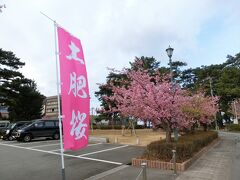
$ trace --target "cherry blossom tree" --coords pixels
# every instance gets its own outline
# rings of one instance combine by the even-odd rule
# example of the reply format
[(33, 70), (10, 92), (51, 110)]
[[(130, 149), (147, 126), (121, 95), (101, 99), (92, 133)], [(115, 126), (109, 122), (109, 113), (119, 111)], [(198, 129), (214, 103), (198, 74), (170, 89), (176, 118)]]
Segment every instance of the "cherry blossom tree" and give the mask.
[(183, 106), (182, 109), (188, 120), (192, 125), (192, 127), (195, 123), (199, 122), (202, 126), (203, 125), (206, 130), (207, 125), (208, 125), (213, 121), (218, 110), (218, 102), (219, 98), (217, 97), (213, 97), (205, 96), (204, 93), (201, 92), (188, 97), (190, 98), (188, 100)]
[(187, 128), (190, 124), (186, 119), (184, 114), (182, 110), (182, 105), (186, 103), (188, 99), (187, 93), (178, 86), (173, 87), (169, 81), (170, 77), (169, 75), (165, 76), (158, 74), (151, 76), (147, 73), (143, 71), (132, 71), (126, 73), (130, 82), (125, 86), (120, 87), (116, 86), (112, 87), (114, 93), (112, 97), (105, 97), (116, 102), (116, 107), (112, 108), (111, 111), (120, 112), (121, 115), (126, 116), (132, 116), (146, 121), (147, 120), (151, 121), (154, 127), (159, 126), (159, 125), (165, 129), (166, 133), (166, 141), (169, 142), (171, 141), (171, 132), (174, 127), (180, 128), (184, 127)]

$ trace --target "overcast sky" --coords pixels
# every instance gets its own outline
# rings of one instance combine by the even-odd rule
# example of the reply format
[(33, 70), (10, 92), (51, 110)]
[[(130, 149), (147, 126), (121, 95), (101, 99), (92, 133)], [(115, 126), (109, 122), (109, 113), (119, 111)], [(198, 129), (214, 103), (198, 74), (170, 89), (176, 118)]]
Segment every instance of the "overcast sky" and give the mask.
[(54, 39), (54, 34), (53, 23), (40, 14), (40, 10), (57, 21), (63, 27), (80, 39), (82, 43), (87, 67), (90, 90), (90, 95), (92, 98), (92, 103), (91, 108), (100, 105), (94, 96), (94, 92), (98, 89), (97, 83), (104, 83), (108, 72), (107, 67), (119, 69), (129, 66), (129, 62), (133, 60), (135, 56), (152, 56), (161, 62), (162, 65), (167, 65), (168, 59), (165, 50), (170, 44), (174, 49), (173, 60), (181, 60), (187, 62), (189, 67), (194, 67), (225, 62), (227, 54), (234, 55), (240, 51), (240, 25), (239, 21), (240, 17), (240, 0), (234, 0), (124, 0), (39, 0), (0, 0), (0, 5), (5, 4), (6, 8), (0, 14), (0, 48), (13, 52), (26, 63), (25, 67), (21, 69), (25, 76), (36, 81), (40, 92), (46, 96), (56, 95), (56, 81)]

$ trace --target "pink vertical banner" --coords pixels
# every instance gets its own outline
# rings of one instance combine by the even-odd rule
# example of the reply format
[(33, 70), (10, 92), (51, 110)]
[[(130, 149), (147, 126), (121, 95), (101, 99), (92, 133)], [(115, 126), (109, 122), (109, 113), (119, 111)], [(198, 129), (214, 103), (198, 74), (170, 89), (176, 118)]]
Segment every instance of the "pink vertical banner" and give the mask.
[(75, 150), (80, 149), (88, 145), (88, 141), (89, 123), (90, 101), (88, 83), (86, 68), (82, 46), (81, 41), (62, 28), (58, 27), (57, 29), (58, 35), (58, 39), (60, 67), (61, 94), (62, 121), (63, 127), (64, 146), (64, 150), (70, 149)]

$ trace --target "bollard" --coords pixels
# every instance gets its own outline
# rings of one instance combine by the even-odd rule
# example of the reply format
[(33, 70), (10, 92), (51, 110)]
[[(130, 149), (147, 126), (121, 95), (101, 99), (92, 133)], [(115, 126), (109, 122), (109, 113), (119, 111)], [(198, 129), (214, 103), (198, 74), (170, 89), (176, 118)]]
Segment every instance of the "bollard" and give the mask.
[(173, 158), (171, 159), (173, 159), (174, 171), (174, 175), (177, 175), (176, 164), (176, 150), (172, 150), (173, 154)]
[(143, 180), (147, 180), (147, 174), (146, 169), (147, 163), (145, 162), (143, 163), (141, 163), (142, 170), (142, 174)]
[(140, 140), (137, 136), (136, 143), (138, 146), (140, 144)]
[(118, 138), (116, 136), (114, 141), (117, 145), (118, 141)]

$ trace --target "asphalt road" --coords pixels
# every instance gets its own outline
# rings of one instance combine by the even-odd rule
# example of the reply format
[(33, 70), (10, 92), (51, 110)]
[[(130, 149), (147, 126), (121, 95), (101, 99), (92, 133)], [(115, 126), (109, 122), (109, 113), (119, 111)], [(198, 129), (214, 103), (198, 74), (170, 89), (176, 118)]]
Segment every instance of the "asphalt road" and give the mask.
[[(0, 140), (0, 180), (24, 180), (28, 179), (35, 180), (61, 180), (61, 165), (59, 141), (50, 140), (38, 141), (27, 143), (21, 143), (14, 141), (4, 141)], [(142, 147), (124, 145), (108, 144), (97, 143), (95, 144), (91, 144), (85, 149), (77, 151), (68, 151), (64, 152), (66, 179), (69, 180), (82, 180), (124, 165), (130, 163), (132, 158), (141, 155), (144, 150)]]

